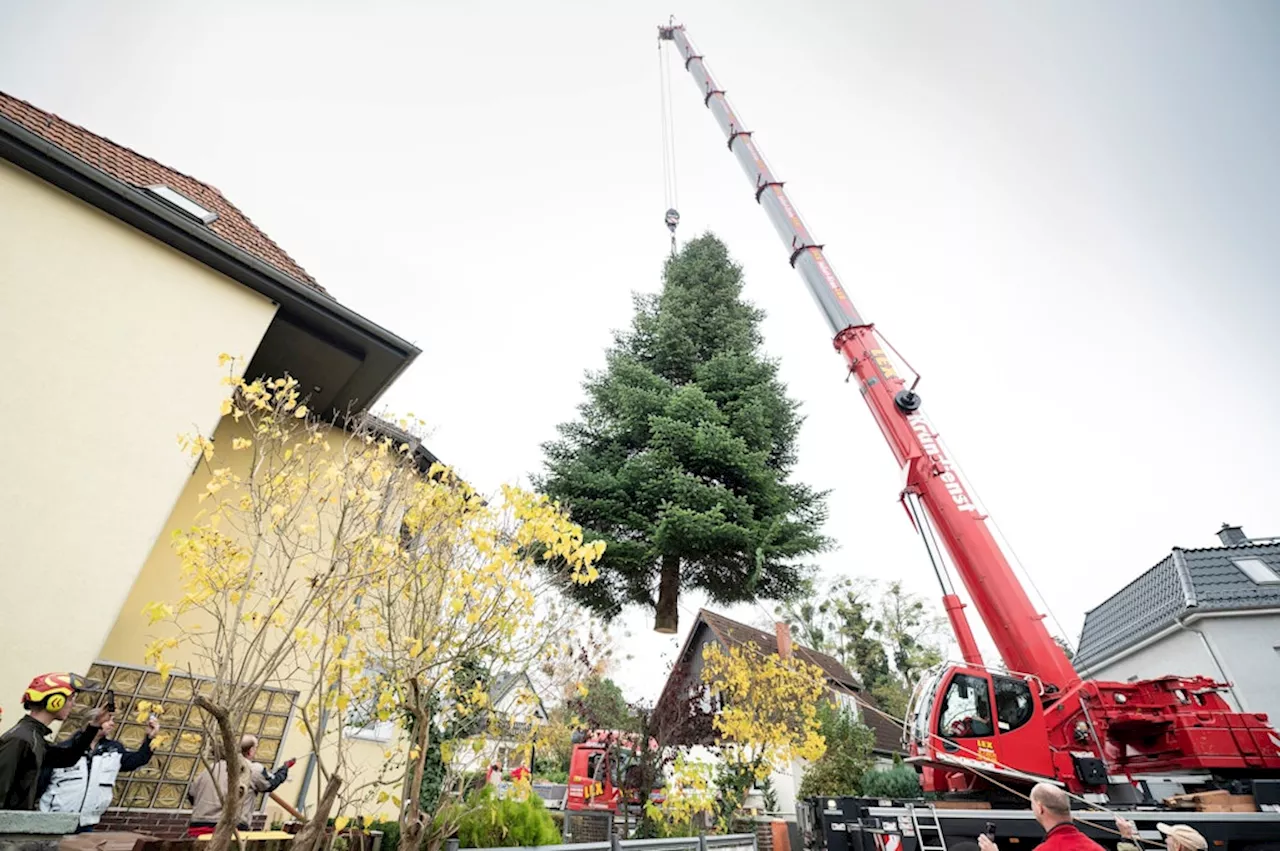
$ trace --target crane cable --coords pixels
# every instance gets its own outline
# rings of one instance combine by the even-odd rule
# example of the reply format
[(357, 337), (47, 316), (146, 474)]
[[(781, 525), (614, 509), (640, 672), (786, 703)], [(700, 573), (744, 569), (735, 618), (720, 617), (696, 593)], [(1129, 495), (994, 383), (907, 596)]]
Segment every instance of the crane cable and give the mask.
[(678, 187), (676, 163), (674, 116), (672, 105), (671, 88), (670, 53), (667, 47), (667, 40), (661, 38), (658, 42), (658, 62), (660, 95), (662, 159), (664, 202), (666, 209), (663, 220), (671, 234), (671, 254), (675, 254), (677, 249), (676, 228), (679, 222), (678, 203)]

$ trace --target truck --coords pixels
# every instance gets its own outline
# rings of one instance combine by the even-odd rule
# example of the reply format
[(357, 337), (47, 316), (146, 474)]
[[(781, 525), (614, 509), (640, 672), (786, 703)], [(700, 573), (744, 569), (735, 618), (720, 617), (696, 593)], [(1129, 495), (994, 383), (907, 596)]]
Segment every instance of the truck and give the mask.
[[(596, 730), (574, 734), (564, 808), (568, 811), (592, 811), (619, 814), (619, 808), (637, 810), (642, 804), (634, 792), (624, 796), (620, 783), (638, 762), (641, 746), (635, 735), (620, 731)], [(662, 789), (650, 790), (649, 799), (657, 804), (662, 801)]]
[[(784, 243), (789, 264), (798, 272), (831, 330), (832, 340), (906, 479), (899, 498), (922, 542), (942, 591), (942, 603), (962, 659), (940, 667), (919, 681), (903, 724), (903, 742), (931, 802), (840, 799), (810, 802), (812, 831), (832, 851), (867, 848), (931, 851), (972, 847), (985, 826), (1000, 836), (1031, 839), (1041, 835), (1026, 808), (1028, 790), (1038, 782), (1058, 786), (1084, 807), (1102, 807), (1136, 821), (1151, 839), (1155, 820), (1170, 820), (1163, 801), (1183, 795), (1209, 808), (1224, 795), (1249, 812), (1177, 813), (1177, 820), (1196, 824), (1217, 849), (1279, 849), (1280, 737), (1263, 714), (1236, 711), (1222, 694), (1230, 685), (1199, 675), (1173, 675), (1131, 682), (1087, 681), (1078, 674), (1019, 581), (975, 493), (924, 412), (917, 375), (855, 305), (812, 234), (685, 29), (673, 20), (658, 27), (659, 49), (675, 51), (750, 182), (753, 196)], [(952, 576), (958, 575), (1001, 660), (993, 664), (984, 660)], [(1093, 816), (1100, 826), (1085, 829), (1115, 839), (1114, 815)], [(663, 219), (674, 238), (680, 215), (672, 206)], [(979, 376), (978, 388), (998, 391), (996, 379)]]

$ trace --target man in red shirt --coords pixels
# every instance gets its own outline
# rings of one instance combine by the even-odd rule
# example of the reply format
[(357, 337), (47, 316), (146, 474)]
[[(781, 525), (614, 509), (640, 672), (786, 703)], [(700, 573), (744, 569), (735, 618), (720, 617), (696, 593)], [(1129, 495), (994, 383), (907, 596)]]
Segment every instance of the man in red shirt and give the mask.
[[(1069, 797), (1063, 790), (1050, 784), (1040, 783), (1033, 787), (1030, 795), (1032, 812), (1036, 820), (1046, 832), (1046, 839), (1036, 847), (1037, 851), (1106, 851), (1103, 847), (1087, 837), (1073, 825)], [(998, 851), (998, 845), (985, 834), (979, 837), (978, 845), (981, 851)]]

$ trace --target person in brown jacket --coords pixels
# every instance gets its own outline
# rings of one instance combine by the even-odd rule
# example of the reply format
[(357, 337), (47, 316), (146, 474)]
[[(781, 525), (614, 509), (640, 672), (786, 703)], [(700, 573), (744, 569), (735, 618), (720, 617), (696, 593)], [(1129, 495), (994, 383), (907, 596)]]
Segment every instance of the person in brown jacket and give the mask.
[[(194, 837), (213, 833), (222, 812), (222, 803), (227, 787), (227, 760), (219, 760), (208, 769), (200, 773), (189, 787), (187, 797), (193, 805), (187, 836)], [(289, 769), (296, 761), (290, 760), (273, 774), (269, 774), (265, 766), (255, 761), (258, 739), (250, 734), (241, 737), (239, 759), (248, 765), (248, 787), (241, 799), (238, 827), (241, 831), (249, 830), (256, 796), (277, 789), (287, 778)]]

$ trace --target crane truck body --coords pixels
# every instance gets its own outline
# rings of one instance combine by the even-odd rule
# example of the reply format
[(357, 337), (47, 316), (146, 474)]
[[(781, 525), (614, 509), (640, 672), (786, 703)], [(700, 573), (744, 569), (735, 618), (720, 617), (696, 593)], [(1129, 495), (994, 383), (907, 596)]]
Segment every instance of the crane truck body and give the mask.
[[(1280, 770), (1280, 739), (1263, 714), (1236, 712), (1221, 695), (1228, 685), (1202, 676), (1169, 676), (1127, 683), (1083, 680), (1045, 625), (988, 524), (988, 518), (923, 411), (916, 378), (908, 385), (880, 332), (856, 308), (817, 242), (683, 27), (673, 22), (658, 28), (659, 42), (672, 44), (750, 182), (756, 200), (783, 241), (790, 265), (800, 274), (831, 330), (832, 340), (907, 480), (900, 498), (925, 545), (943, 591), (942, 602), (964, 661), (934, 670), (917, 686), (904, 727), (904, 743), (925, 790), (941, 798), (981, 800), (985, 805), (1017, 805), (1033, 783), (1051, 782), (1084, 799), (1138, 809), (1129, 814), (1141, 824), (1152, 821), (1146, 808), (1159, 808), (1155, 793), (1225, 790), (1253, 793), (1258, 802), (1268, 807)], [(863, 818), (913, 827), (916, 809), (864, 807), (851, 798), (812, 803), (821, 820), (851, 826), (851, 808)], [(986, 664), (950, 577), (954, 568), (1004, 664)], [(1234, 848), (1252, 838), (1280, 838), (1280, 812), (1235, 813), (1228, 821), (1263, 825), (1222, 839)], [(983, 825), (996, 811), (937, 810), (959, 837), (977, 837), (961, 824)], [(1024, 809), (1004, 833), (1012, 837), (1032, 823)]]

